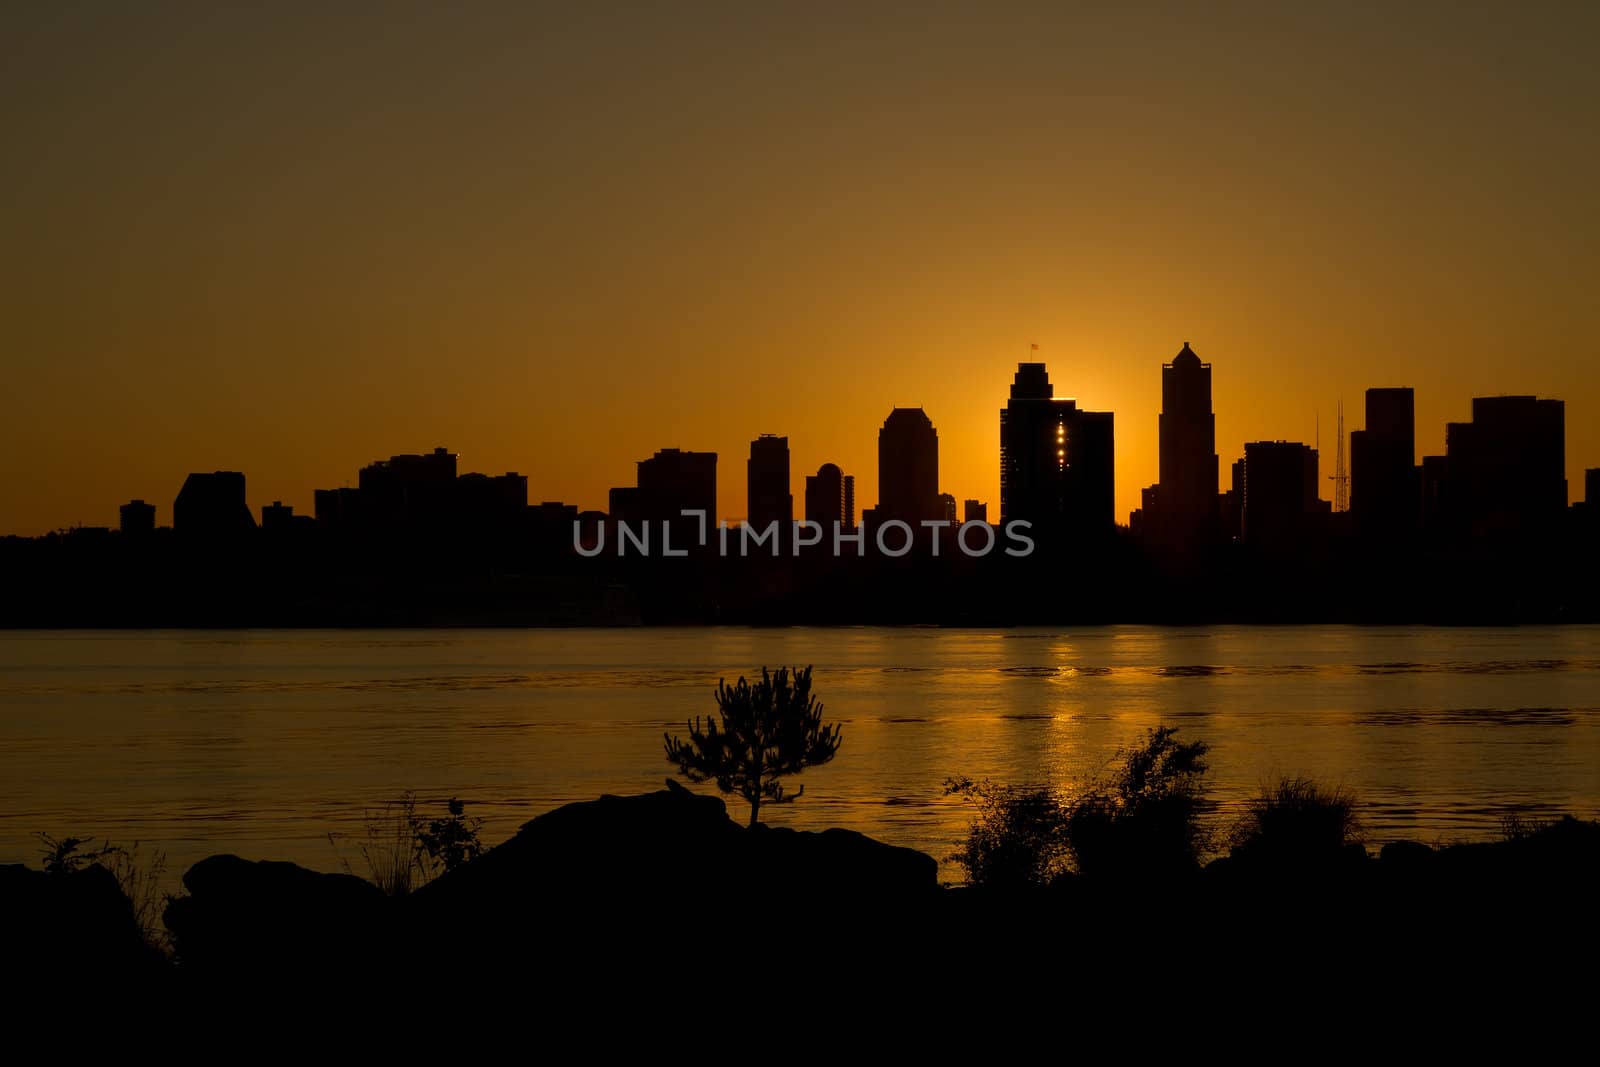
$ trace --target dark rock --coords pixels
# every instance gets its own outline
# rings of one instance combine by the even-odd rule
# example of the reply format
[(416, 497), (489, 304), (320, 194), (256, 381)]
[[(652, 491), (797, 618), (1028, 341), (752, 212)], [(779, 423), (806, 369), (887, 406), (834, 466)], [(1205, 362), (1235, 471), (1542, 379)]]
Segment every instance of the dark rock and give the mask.
[[(816, 833), (763, 827), (747, 830), (730, 819), (723, 801), (672, 784), (656, 793), (570, 804), (529, 821), (515, 836), (469, 865), (428, 884), (408, 903), (419, 942), (444, 955), (550, 953), (587, 959), (618, 959), (659, 952), (685, 927), (702, 924), (708, 937), (726, 925), (720, 936), (749, 936), (739, 924), (784, 914), (784, 909), (810, 908), (824, 921), (865, 920), (870, 904), (897, 915), (937, 893), (937, 865), (931, 857), (841, 829)], [(805, 928), (806, 920), (798, 914), (770, 920), (774, 936)]]
[(351, 875), (320, 873), (287, 862), (248, 861), (232, 855), (217, 855), (198, 862), (183, 877), (189, 895), (172, 900), (163, 917), (172, 934), (179, 963), (188, 973), (211, 972), (262, 975), (292, 971), (327, 976), (328, 971), (359, 971), (380, 964), (399, 948), (392, 940), (392, 902), (372, 884)]
[(1387, 870), (1398, 871), (1415, 871), (1423, 869), (1433, 862), (1437, 856), (1435, 850), (1420, 842), (1409, 840), (1402, 840), (1386, 843), (1380, 851), (1378, 860)]
[(743, 846), (751, 865), (767, 883), (787, 887), (791, 893), (825, 894), (828, 899), (852, 901), (912, 901), (937, 889), (937, 863), (932, 857), (913, 849), (888, 845), (854, 831), (834, 828), (815, 833), (760, 825), (745, 834)]
[(36, 978), (72, 975), (78, 983), (92, 979), (111, 980), (155, 972), (165, 963), (159, 952), (147, 944), (134, 916), (133, 906), (110, 871), (94, 864), (72, 872), (46, 872), (15, 864), (0, 866), (0, 913), (5, 924), (5, 961), (12, 974)]

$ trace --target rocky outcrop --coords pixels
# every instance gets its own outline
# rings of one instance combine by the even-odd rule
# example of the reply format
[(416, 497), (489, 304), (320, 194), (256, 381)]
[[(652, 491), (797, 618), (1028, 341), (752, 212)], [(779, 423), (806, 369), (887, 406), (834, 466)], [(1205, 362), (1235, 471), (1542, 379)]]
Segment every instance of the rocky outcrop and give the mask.
[(874, 907), (900, 916), (937, 895), (937, 865), (930, 856), (841, 829), (813, 833), (760, 826), (747, 830), (729, 819), (724, 802), (671, 784), (656, 793), (569, 804), (528, 822), (515, 836), (466, 867), (430, 883), (407, 903), (419, 941), (452, 958), (488, 952), (584, 958), (617, 958), (664, 950), (678, 931), (698, 923), (733, 930), (743, 922), (781, 935), (785, 922), (800, 930), (808, 921), (800, 909), (813, 908), (821, 922), (865, 918)]
[(132, 905), (111, 872), (94, 864), (75, 871), (46, 872), (12, 864), (0, 866), (0, 910), (5, 914), (4, 959), (14, 976), (26, 975), (31, 979), (69, 977), (78, 984), (96, 980), (116, 980), (144, 975), (159, 969), (164, 961), (159, 952), (147, 944), (135, 918)]
[(191, 866), (183, 880), (189, 894), (172, 900), (164, 915), (180, 964), (199, 972), (258, 974), (329, 967), (354, 973), (382, 964), (397, 948), (393, 940), (394, 902), (370, 883), (347, 874), (318, 873), (287, 862), (249, 861), (233, 855), (217, 855)]
[(512, 838), (406, 898), (387, 898), (369, 883), (348, 875), (322, 874), (292, 865), (216, 855), (193, 866), (183, 878), (189, 894), (170, 903), (165, 916), (182, 966), (194, 972), (257, 975), (297, 971), (321, 979), (407, 967), (471, 966), (533, 960), (602, 966), (661, 953), (679, 931), (705, 921), (777, 934), (874, 914), (902, 917), (937, 895), (937, 866), (932, 857), (841, 829), (816, 833), (764, 827), (745, 829), (730, 819), (723, 801), (672, 785), (658, 792), (569, 804), (528, 821)]

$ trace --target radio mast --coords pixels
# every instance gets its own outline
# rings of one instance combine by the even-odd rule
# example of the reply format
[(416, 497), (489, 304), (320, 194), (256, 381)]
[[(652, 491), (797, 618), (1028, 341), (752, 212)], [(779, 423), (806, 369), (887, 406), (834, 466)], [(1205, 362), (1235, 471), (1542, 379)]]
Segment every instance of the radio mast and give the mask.
[(1349, 506), (1349, 480), (1346, 456), (1346, 442), (1341, 398), (1338, 405), (1336, 457), (1335, 473), (1329, 477), (1335, 484), (1335, 496), (1333, 506), (1334, 512), (1346, 512)]

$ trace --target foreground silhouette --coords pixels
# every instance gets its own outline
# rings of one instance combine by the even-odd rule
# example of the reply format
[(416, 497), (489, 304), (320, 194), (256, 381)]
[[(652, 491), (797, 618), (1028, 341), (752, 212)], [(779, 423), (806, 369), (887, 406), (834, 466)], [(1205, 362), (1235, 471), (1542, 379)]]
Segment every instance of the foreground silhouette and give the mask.
[(687, 723), (688, 741), (664, 734), (666, 756), (691, 783), (714, 782), (723, 793), (739, 795), (750, 804), (750, 827), (756, 827), (762, 803), (791, 803), (803, 793), (803, 786), (790, 795), (779, 779), (831, 761), (840, 747), (840, 726), (822, 724), (822, 705), (811, 692), (812, 668), (797, 669), (780, 668), (774, 676), (763, 666), (760, 681), (753, 684), (741, 675), (733, 687), (720, 679), (716, 693), (721, 723), (709, 717)]
[(755, 937), (747, 963), (822, 982), (898, 982), (904, 989), (935, 990), (979, 973), (993, 990), (1050, 980), (1027, 969), (1042, 960), (1076, 960), (1093, 975), (1166, 967), (1181, 958), (1249, 980), (1285, 957), (1315, 968), (1320, 980), (1384, 981), (1385, 967), (1403, 966), (1409, 978), (1464, 967), (1486, 981), (1504, 960), (1525, 968), (1596, 947), (1595, 889), (1600, 888), (1600, 824), (1568, 818), (1537, 827), (1514, 826), (1504, 841), (1434, 848), (1411, 842), (1391, 843), (1375, 856), (1337, 835), (1319, 833), (1307, 848), (1243, 848), (1183, 875), (1130, 881), (1110, 872), (1059, 877), (1046, 886), (939, 887), (933, 858), (840, 829), (814, 833), (734, 823), (721, 800), (670, 785), (661, 792), (569, 804), (531, 820), (516, 836), (405, 896), (389, 896), (364, 879), (224, 855), (195, 863), (165, 915), (175, 954), (170, 962), (146, 947), (113, 878), (98, 867), (63, 874), (0, 866), (0, 890), (13, 966), (77, 982), (135, 978), (149, 991), (175, 986), (212, 995), (265, 982), (359, 990), (397, 974), (499, 976), (532, 966), (575, 983), (557, 1002), (599, 981), (616, 1004), (658, 995), (652, 976), (663, 959), (694, 959), (726, 937)]

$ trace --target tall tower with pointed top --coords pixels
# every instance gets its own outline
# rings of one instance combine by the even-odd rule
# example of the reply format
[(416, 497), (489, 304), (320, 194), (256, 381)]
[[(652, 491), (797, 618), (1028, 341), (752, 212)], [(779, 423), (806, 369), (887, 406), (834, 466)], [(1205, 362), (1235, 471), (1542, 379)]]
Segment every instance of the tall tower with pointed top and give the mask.
[(1190, 540), (1209, 533), (1218, 516), (1218, 460), (1215, 447), (1215, 419), (1212, 407), (1211, 364), (1202, 362), (1186, 340), (1177, 356), (1162, 368), (1163, 407), (1159, 417), (1159, 522), (1164, 531), (1179, 539)]

